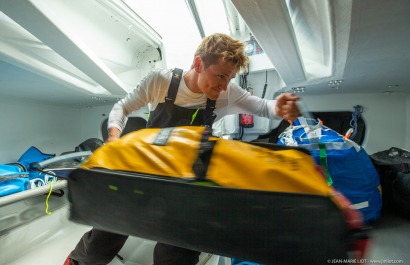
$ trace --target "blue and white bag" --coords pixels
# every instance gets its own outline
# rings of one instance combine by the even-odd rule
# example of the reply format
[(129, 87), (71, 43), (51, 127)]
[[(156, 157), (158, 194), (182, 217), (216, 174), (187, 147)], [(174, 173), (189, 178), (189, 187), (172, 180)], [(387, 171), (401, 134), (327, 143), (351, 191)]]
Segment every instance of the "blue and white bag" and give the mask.
[(298, 146), (309, 150), (314, 159), (317, 164), (322, 166), (327, 176), (329, 185), (333, 185), (335, 189), (339, 191), (347, 197), (355, 208), (356, 208), (363, 214), (363, 218), (365, 222), (373, 221), (379, 219), (382, 205), (379, 176), (368, 155), (364, 149), (354, 142), (344, 137), (328, 127), (322, 125), (319, 121), (312, 119), (299, 118), (280, 135), (278, 141), (278, 145)]
[(18, 160), (18, 162), (26, 167), (28, 171), (30, 183), (30, 188), (33, 188), (46, 185), (50, 182), (55, 182), (56, 178), (55, 174), (51, 176), (51, 172), (47, 174), (43, 173), (31, 168), (31, 163), (42, 162), (48, 159), (55, 157), (55, 154), (46, 154), (41, 152), (40, 150), (33, 146), (32, 146), (24, 152)]
[(17, 165), (9, 164), (0, 164), (0, 197), (1, 197), (19, 192), (27, 190), (29, 186), (28, 172), (24, 172), (25, 169)]

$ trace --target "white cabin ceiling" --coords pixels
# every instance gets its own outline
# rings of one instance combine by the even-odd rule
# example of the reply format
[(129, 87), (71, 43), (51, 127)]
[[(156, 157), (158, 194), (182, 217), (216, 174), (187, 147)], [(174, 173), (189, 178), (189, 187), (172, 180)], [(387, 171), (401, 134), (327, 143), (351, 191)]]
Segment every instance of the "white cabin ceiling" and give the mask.
[[(138, 81), (153, 67), (165, 64), (162, 39), (155, 31), (127, 6), (128, 0), (96, 0), (92, 1), (74, 0), (1, 0), (0, 5), (0, 95), (68, 105), (87, 106), (110, 104), (134, 88)], [(245, 40), (252, 33), (264, 50), (281, 79), (282, 87), (275, 88), (281, 91), (291, 91), (295, 87), (304, 87), (307, 94), (370, 93), (410, 93), (410, 56), (407, 51), (410, 46), (410, 0), (222, 0), (224, 5), (232, 36)], [(328, 85), (333, 80), (344, 80), (338, 85)], [(157, 19), (171, 19), (161, 16)], [(184, 25), (178, 25), (183, 32)], [(167, 0), (152, 0), (158, 2)]]
[[(410, 46), (410, 0), (396, 0), (392, 1), (380, 0), (232, 0), (232, 2), (269, 58), (286, 85), (280, 91), (291, 91), (295, 87), (304, 87), (305, 94), (371, 93), (410, 93), (410, 76), (407, 71), (410, 67), (410, 54), (408, 50)], [(338, 85), (328, 85), (334, 80), (344, 80)]]
[[(142, 76), (152, 69), (161, 58), (159, 50), (163, 48), (161, 37), (139, 17), (120, 1), (109, 1), (101, 0), (91, 1), (73, 0), (69, 2), (62, 0), (11, 0), (0, 2), (0, 27), (1, 31), (0, 40), (1, 79), (5, 85), (0, 86), (2, 94), (17, 97), (59, 103), (74, 103), (87, 106), (114, 101), (123, 96), (134, 88)], [(64, 91), (61, 98), (42, 93), (45, 87), (55, 87), (55, 92)], [(15, 80), (5, 73), (15, 71), (17, 66), (18, 72), (23, 78)], [(31, 78), (33, 82), (26, 82), (26, 90), (23, 83)], [(101, 99), (98, 103), (92, 101), (96, 98)]]

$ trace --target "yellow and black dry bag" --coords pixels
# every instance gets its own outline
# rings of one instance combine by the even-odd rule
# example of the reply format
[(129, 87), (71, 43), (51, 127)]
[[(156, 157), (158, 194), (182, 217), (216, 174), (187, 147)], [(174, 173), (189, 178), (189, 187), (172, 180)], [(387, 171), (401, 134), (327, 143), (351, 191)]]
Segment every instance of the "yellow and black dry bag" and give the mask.
[(249, 143), (212, 137), (205, 127), (188, 126), (162, 129), (143, 129), (126, 135), (116, 141), (103, 145), (94, 152), (81, 167), (70, 174), (68, 184), (71, 204), (70, 220), (116, 233), (137, 236), (195, 250), (267, 264), (326, 264), (326, 259), (346, 258), (351, 239), (343, 214), (342, 207), (333, 196), (334, 192), (325, 179), (319, 172), (308, 152), (300, 148), (278, 146), (273, 144)]

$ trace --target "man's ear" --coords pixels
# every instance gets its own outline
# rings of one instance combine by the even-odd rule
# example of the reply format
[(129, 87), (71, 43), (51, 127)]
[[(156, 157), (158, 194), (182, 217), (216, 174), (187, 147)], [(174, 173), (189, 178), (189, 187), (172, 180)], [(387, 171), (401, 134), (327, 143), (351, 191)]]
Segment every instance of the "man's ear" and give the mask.
[(203, 67), (203, 62), (200, 56), (195, 56), (194, 61), (194, 68), (196, 73), (200, 73), (202, 71)]

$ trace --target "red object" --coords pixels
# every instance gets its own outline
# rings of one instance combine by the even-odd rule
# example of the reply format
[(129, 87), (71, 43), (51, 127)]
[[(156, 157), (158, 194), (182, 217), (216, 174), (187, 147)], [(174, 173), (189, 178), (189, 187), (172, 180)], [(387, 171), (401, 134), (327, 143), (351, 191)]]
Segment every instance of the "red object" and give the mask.
[(63, 265), (72, 265), (70, 256), (68, 256)]
[(354, 240), (350, 244), (349, 249), (349, 253), (352, 258), (357, 259), (365, 259), (367, 249), (370, 244), (371, 240), (366, 230), (363, 222), (363, 218), (360, 212), (356, 209), (352, 208), (349, 200), (343, 195), (337, 191), (334, 191), (333, 197), (337, 203), (341, 206), (344, 217), (348, 228), (353, 234)]
[(251, 114), (240, 114), (240, 123), (242, 126), (242, 127), (246, 128), (250, 128), (254, 127), (253, 115)]
[[(342, 210), (346, 224), (348, 228), (354, 235), (354, 240), (350, 244), (349, 249), (349, 253), (350, 257), (354, 259), (361, 260), (365, 258), (367, 249), (371, 242), (371, 240), (364, 228), (364, 224), (362, 215), (358, 210), (351, 207), (351, 203), (344, 195), (334, 189), (333, 198), (340, 206)], [(316, 166), (317, 171), (326, 179), (324, 169), (320, 166)]]

